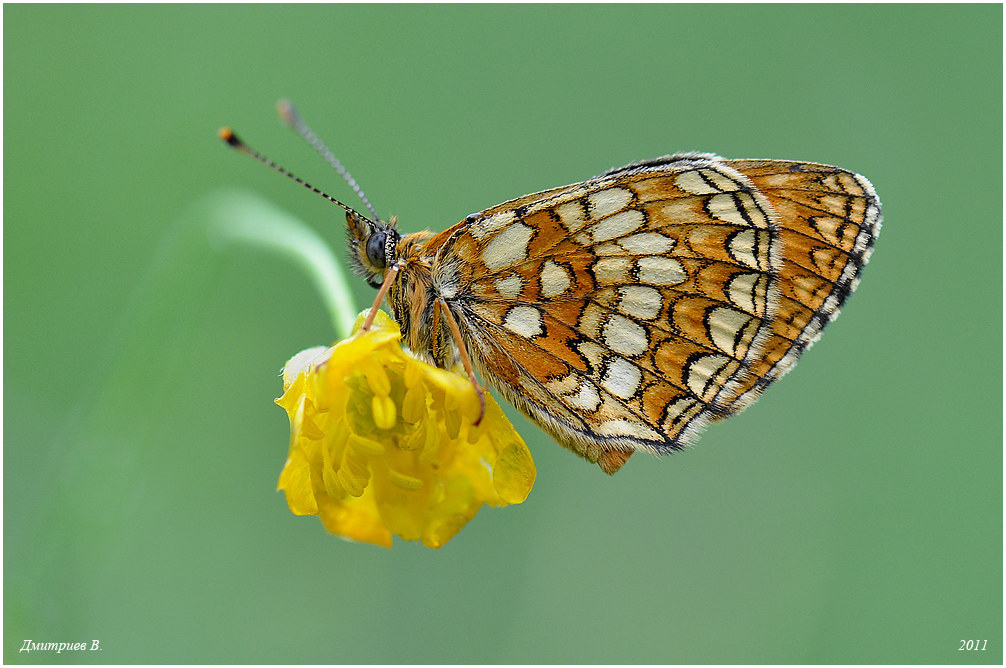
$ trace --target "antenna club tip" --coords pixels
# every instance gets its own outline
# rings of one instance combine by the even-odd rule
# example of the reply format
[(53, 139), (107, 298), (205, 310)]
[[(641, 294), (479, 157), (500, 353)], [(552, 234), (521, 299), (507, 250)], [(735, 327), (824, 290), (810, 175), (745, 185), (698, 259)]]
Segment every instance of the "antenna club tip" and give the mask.
[(299, 119), (299, 114), (290, 101), (285, 99), (282, 99), (278, 101), (276, 106), (277, 112), (283, 122), (289, 126), (292, 127), (296, 125)]
[(218, 131), (218, 137), (227, 144), (233, 147), (240, 147), (242, 143), (234, 133), (231, 128), (227, 126), (223, 126)]

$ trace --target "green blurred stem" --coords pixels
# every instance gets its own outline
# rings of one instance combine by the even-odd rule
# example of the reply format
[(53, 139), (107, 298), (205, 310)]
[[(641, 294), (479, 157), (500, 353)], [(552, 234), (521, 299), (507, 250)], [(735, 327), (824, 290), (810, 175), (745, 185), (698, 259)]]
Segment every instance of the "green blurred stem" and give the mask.
[[(166, 447), (190, 453), (179, 441), (201, 438), (189, 432), (186, 389), (209, 382), (227, 392), (227, 378), (207, 377), (191, 360), (193, 328), (217, 278), (224, 253), (239, 246), (254, 247), (291, 260), (307, 273), (322, 297), (338, 336), (349, 336), (357, 310), (338, 262), (324, 241), (304, 224), (252, 193), (222, 190), (192, 204), (163, 234), (108, 340), (66, 423), (39, 425), (43, 435), (22, 445), (33, 449), (50, 440), (51, 450), (37, 454), (43, 474), (14, 522), (6, 522), (21, 553), (4, 594), (6, 639), (11, 626), (19, 638), (34, 638), (42, 627), (62, 640), (67, 629), (84, 628), (94, 602), (106, 594), (98, 583), (117, 582), (123, 543), (143, 539), (127, 535), (123, 526), (139, 532), (148, 520), (136, 515), (153, 511), (179, 490), (169, 488), (161, 469), (188, 466), (197, 480), (206, 464), (200, 460), (183, 463), (178, 452), (165, 452)], [(60, 378), (59, 353), (54, 353), (56, 383)], [(276, 365), (291, 351), (276, 351)], [(42, 661), (58, 661), (52, 653)], [(16, 662), (31, 661), (26, 654)]]
[[(64, 439), (66, 450), (57, 458), (63, 468), (61, 480), (68, 498), (61, 507), (89, 523), (106, 524), (117, 522), (134, 511), (146, 491), (151, 442), (155, 434), (178, 421), (169, 399), (195, 370), (178, 361), (186, 358), (191, 329), (217, 277), (223, 254), (238, 247), (254, 247), (291, 260), (306, 272), (321, 295), (338, 337), (348, 337), (358, 312), (339, 264), (325, 242), (303, 223), (258, 196), (246, 191), (222, 190), (194, 203), (166, 231), (112, 333), (87, 386), (82, 389), (74, 432)], [(278, 360), (290, 352), (277, 352)]]
[(323, 239), (300, 221), (253, 194), (236, 191), (222, 191), (212, 196), (207, 202), (206, 216), (208, 242), (220, 252), (224, 252), (230, 245), (241, 244), (263, 249), (293, 261), (311, 278), (328, 312), (334, 328), (339, 338), (348, 338), (358, 312), (347, 281), (339, 263)]

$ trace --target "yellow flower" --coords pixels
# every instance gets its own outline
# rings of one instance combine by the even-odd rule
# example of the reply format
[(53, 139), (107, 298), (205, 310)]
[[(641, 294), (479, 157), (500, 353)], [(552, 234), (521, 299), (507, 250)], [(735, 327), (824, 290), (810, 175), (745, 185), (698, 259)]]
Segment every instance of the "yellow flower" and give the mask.
[(328, 531), (346, 538), (391, 547), (393, 534), (435, 548), (442, 546), (470, 520), (482, 505), (501, 506), (523, 502), (532, 488), (536, 472), (530, 452), (488, 392), (484, 417), (479, 426), (472, 426), (479, 413), (478, 397), (468, 378), (430, 366), (402, 350), (398, 324), (380, 311), (371, 330), (359, 333), (363, 314), (357, 319), (354, 336), (331, 347), (304, 350), (289, 361), (284, 370), (284, 395), (275, 401), (289, 413), (291, 432), (289, 455), (279, 480), (293, 514), (319, 515)]

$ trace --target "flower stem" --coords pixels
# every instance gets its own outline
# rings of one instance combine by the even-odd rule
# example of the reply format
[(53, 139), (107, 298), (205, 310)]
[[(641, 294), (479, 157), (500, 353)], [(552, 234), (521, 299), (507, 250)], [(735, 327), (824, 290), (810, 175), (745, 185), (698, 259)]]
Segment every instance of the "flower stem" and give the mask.
[(238, 245), (250, 245), (294, 260), (311, 278), (320, 293), (339, 337), (349, 336), (357, 310), (337, 260), (322, 239), (300, 221), (252, 193), (222, 190), (189, 207), (166, 232), (116, 324), (88, 382), (83, 386), (71, 429), (76, 435), (65, 437), (66, 449), (58, 457), (64, 471), (62, 482), (70, 499), (67, 508), (104, 523), (136, 506), (135, 500), (143, 494), (144, 459), (151, 440), (169, 417), (171, 391), (192, 371), (182, 362), (186, 357), (185, 342), (218, 269), (222, 253)]
[(270, 251), (294, 261), (312, 280), (328, 312), (338, 337), (345, 338), (349, 336), (358, 311), (347, 281), (339, 263), (326, 242), (312, 230), (294, 217), (255, 195), (238, 191), (223, 191), (214, 195), (207, 203), (206, 215), (208, 242), (221, 253), (232, 244), (244, 244)]

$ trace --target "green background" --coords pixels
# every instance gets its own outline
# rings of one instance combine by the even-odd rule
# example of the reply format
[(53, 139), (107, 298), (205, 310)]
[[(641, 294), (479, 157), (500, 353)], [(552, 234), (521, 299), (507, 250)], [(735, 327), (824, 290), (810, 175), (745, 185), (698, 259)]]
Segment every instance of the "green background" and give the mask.
[[(8, 662), (619, 662), (1002, 663), (1002, 6), (515, 6), (107, 7), (6, 5), (4, 10), (4, 660)], [(325, 533), (317, 518), (293, 517), (275, 486), (289, 439), (277, 372), (290, 355), (335, 336), (316, 293), (301, 271), (258, 250), (171, 256), (171, 229), (207, 194), (224, 187), (244, 187), (308, 222), (337, 247), (343, 243), (342, 218), (334, 207), (218, 144), (216, 128), (228, 123), (255, 147), (348, 203), (354, 200), (345, 183), (274, 117), (273, 104), (289, 96), (362, 184), (382, 215), (397, 214), (406, 230), (444, 229), (468, 214), (525, 193), (577, 181), (615, 166), (680, 150), (828, 162), (870, 177), (884, 204), (884, 229), (858, 294), (796, 369), (744, 414), (709, 429), (696, 449), (660, 460), (638, 455), (613, 479), (576, 459), (511, 410), (539, 466), (536, 487), (524, 505), (486, 510), (439, 552), (398, 541), (392, 550), (347, 543)], [(18, 653), (25, 641), (100, 642), (101, 652)], [(962, 639), (988, 639), (985, 652), (958, 650)], [(361, 309), (374, 294), (362, 283), (353, 286)]]

